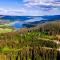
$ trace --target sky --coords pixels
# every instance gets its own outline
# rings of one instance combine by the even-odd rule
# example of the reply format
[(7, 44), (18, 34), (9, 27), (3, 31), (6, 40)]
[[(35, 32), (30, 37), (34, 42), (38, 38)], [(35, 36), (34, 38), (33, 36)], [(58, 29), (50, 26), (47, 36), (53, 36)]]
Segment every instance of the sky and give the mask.
[(51, 15), (60, 15), (60, 0), (0, 0), (0, 15), (11, 15), (24, 16), (38, 16)]

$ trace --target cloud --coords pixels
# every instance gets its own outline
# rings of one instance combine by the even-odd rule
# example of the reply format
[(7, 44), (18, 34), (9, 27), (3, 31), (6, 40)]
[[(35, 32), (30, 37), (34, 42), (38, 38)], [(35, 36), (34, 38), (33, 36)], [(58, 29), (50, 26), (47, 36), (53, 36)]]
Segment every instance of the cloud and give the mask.
[(24, 8), (18, 9), (8, 9), (0, 8), (0, 15), (22, 15), (26, 10)]
[(31, 11), (33, 16), (36, 12), (36, 15), (41, 15), (39, 16), (46, 15), (60, 15), (60, 4), (59, 0), (24, 0), (24, 3), (26, 4), (24, 4), (27, 9), (31, 14)]
[(20, 16), (22, 15), (26, 16), (24, 15), (31, 16), (37, 16), (50, 15), (60, 15), (60, 4), (59, 0), (23, 0), (23, 1), (19, 7), (20, 8), (14, 8), (16, 9), (10, 8), (5, 9), (7, 8), (0, 8), (0, 15), (3, 15), (1, 14), (6, 15), (19, 15)]
[(18, 9), (20, 10), (16, 9), (0, 9), (0, 15), (13, 15), (24, 16), (22, 15), (27, 16), (37, 16), (50, 15), (56, 15), (60, 14), (60, 10), (57, 8), (53, 8), (49, 9), (41, 8), (39, 9), (38, 7), (35, 11), (34, 9), (36, 9), (32, 7), (32, 9), (27, 7), (25, 8), (27, 9)]
[[(33, 9), (27, 8), (27, 6), (25, 10), (25, 7), (22, 8), (18, 9), (14, 9), (10, 8), (8, 9), (0, 8), (0, 15), (16, 15), (21, 16), (25, 15), (24, 16), (26, 15), (29, 16), (27, 15), (32, 16), (38, 16), (39, 14), (39, 12), (38, 11), (34, 11), (33, 13)], [(35, 14), (34, 15), (34, 13), (35, 13)]]
[(58, 6), (56, 7), (60, 6), (60, 4), (59, 0), (24, 0), (25, 5), (29, 6), (36, 5), (40, 5), (51, 6), (55, 6), (53, 7)]

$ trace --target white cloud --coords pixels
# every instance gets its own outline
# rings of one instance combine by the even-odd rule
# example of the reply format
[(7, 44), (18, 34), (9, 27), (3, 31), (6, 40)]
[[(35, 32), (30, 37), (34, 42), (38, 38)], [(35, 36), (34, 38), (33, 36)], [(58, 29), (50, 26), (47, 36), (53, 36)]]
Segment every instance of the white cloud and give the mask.
[[(60, 15), (60, 2), (57, 1), (59, 0), (24, 0), (25, 4), (25, 5), (27, 8), (30, 14), (31, 12), (33, 16), (34, 14), (38, 15), (41, 15), (39, 16), (44, 15)], [(41, 6), (42, 6), (42, 7), (41, 8)], [(29, 9), (30, 9), (30, 10), (29, 11)], [(30, 11), (31, 10), (33, 11)]]
[(19, 16), (24, 15), (25, 17), (25, 15), (29, 16), (27, 15), (32, 16), (37, 16), (50, 15), (56, 15), (60, 14), (60, 10), (57, 8), (53, 8), (49, 10), (45, 11), (45, 7), (44, 10), (40, 10), (36, 9), (37, 10), (31, 9), (27, 7), (26, 9), (18, 9), (20, 10), (16, 9), (0, 9), (0, 15), (21, 15)]
[(8, 9), (0, 8), (0, 15), (22, 15), (26, 10), (24, 8), (18, 9), (9, 9), (11, 8)]
[[(4, 8), (0, 8), (0, 15), (23, 15), (36, 16), (49, 15), (56, 15), (60, 14), (60, 2), (55, 2), (58, 0), (25, 0), (22, 2), (24, 2), (23, 6), (15, 9), (11, 8), (6, 9)], [(42, 6), (42, 7), (41, 8), (41, 6)], [(51, 7), (53, 8), (50, 8)]]
[[(39, 15), (39, 11), (35, 11), (32, 9), (28, 8), (24, 9), (26, 8), (25, 7), (18, 9), (14, 9), (10, 8), (8, 9), (0, 8), (0, 15), (18, 15), (19, 16), (23, 15), (26, 16), (24, 15), (34, 16), (32, 15), (37, 16)], [(34, 12), (33, 13), (33, 11), (34, 11)]]
[(38, 5), (51, 6), (56, 7), (60, 7), (60, 3), (59, 0), (24, 0), (25, 6), (29, 7), (33, 6)]

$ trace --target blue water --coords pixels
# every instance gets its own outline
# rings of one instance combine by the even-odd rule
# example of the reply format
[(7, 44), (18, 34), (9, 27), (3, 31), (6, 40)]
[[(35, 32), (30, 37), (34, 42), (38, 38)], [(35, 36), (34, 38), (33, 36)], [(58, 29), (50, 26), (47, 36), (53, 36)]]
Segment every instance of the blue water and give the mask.
[[(53, 15), (53, 16), (4, 16), (0, 18), (0, 19), (7, 20), (7, 21), (9, 20), (9, 21), (12, 21), (14, 24), (11, 25), (12, 27), (14, 27), (14, 28), (22, 28), (26, 26), (23, 26), (24, 24), (30, 24), (30, 23), (33, 24), (34, 23), (37, 24), (37, 22), (45, 22), (48, 21), (49, 23), (50, 21), (60, 20), (60, 15)], [(15, 21), (18, 21), (18, 22), (15, 22)], [(15, 22), (15, 23), (14, 23)]]

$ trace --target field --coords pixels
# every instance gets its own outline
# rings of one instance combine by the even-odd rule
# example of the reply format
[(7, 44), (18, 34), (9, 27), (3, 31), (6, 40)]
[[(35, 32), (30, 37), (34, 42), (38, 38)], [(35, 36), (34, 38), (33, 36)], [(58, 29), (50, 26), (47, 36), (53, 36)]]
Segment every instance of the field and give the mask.
[(0, 28), (0, 33), (4, 33), (11, 32), (14, 30), (8, 28), (2, 29), (4, 28)]
[(5, 24), (0, 24), (0, 33), (2, 33), (13, 32), (14, 31), (13, 28), (12, 29), (9, 25)]

